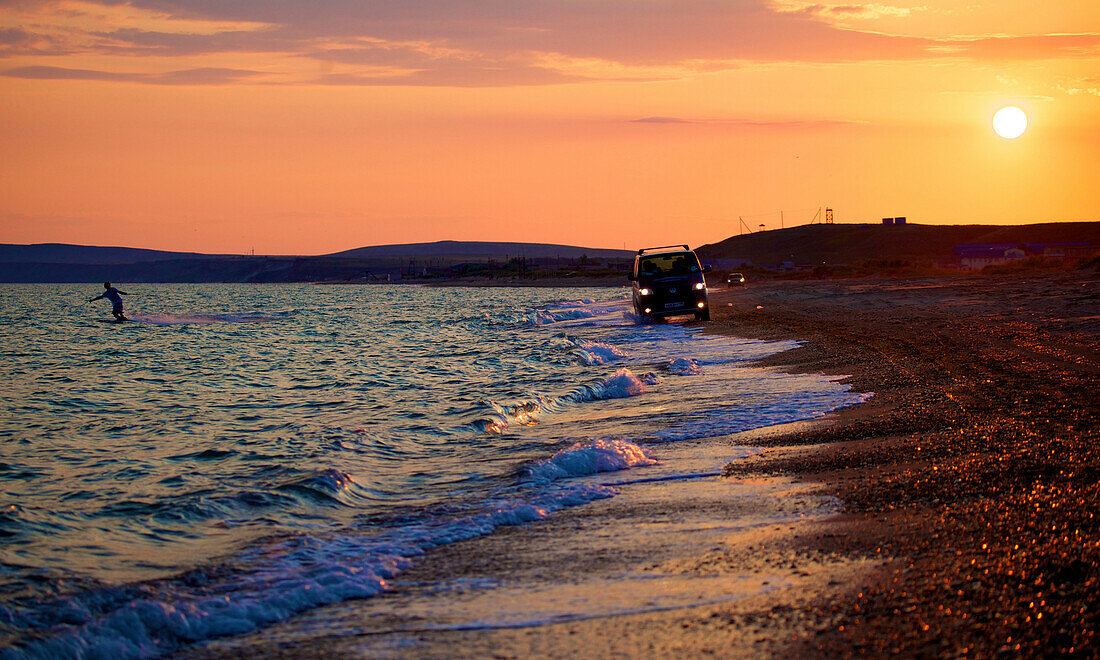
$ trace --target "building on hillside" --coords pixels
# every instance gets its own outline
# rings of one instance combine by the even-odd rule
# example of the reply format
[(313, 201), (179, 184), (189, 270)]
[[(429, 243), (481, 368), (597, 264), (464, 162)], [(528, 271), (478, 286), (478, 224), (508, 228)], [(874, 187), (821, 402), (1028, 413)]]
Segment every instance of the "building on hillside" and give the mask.
[(1066, 261), (1075, 261), (1091, 257), (1097, 254), (1100, 249), (1091, 243), (1051, 243), (1047, 244), (1031, 244), (1042, 249), (1038, 256)]
[(1097, 248), (1091, 243), (990, 243), (986, 244), (960, 244), (955, 246), (954, 251), (955, 260), (963, 270), (979, 270), (991, 265), (999, 265), (1034, 257), (1070, 262), (1090, 257), (1097, 253)]

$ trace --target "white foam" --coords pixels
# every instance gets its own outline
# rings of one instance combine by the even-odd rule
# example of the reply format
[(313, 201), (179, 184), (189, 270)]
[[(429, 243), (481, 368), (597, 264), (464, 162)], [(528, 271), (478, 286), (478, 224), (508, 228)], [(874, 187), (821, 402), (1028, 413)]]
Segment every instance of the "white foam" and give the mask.
[(583, 307), (578, 307), (574, 308), (550, 309), (535, 310), (528, 319), (531, 325), (544, 325), (568, 320), (589, 319), (598, 315), (598, 313), (590, 309)]
[(594, 384), (584, 387), (573, 396), (578, 400), (584, 401), (626, 398), (640, 395), (648, 391), (650, 387), (662, 383), (655, 373), (647, 373), (637, 377), (630, 369), (624, 367), (619, 369), (616, 373)]
[(620, 359), (630, 355), (624, 350), (606, 343), (583, 340), (575, 340), (576, 347), (573, 352), (586, 364), (590, 366), (596, 366), (605, 364), (608, 362)]
[(670, 360), (666, 368), (671, 373), (678, 375), (701, 375), (703, 372), (696, 360), (682, 357)]
[(493, 411), (486, 417), (475, 421), (474, 425), (484, 432), (499, 434), (503, 433), (513, 423), (529, 426), (538, 423), (543, 404), (541, 400), (531, 400), (508, 405), (502, 405), (495, 402), (488, 402)]
[(648, 457), (640, 447), (628, 441), (613, 439), (598, 439), (593, 441), (579, 442), (559, 451), (552, 457), (528, 467), (528, 472), (534, 481), (549, 481), (571, 477), (584, 476), (604, 472), (624, 470), (635, 467), (654, 465), (656, 461)]
[[(322, 605), (376, 595), (389, 587), (387, 581), (411, 564), (411, 558), (435, 547), (488, 534), (500, 526), (520, 524), (544, 518), (555, 511), (615, 495), (615, 489), (606, 486), (576, 485), (566, 488), (547, 488), (528, 501), (500, 500), (484, 512), (457, 519), (433, 521), (392, 529), (380, 536), (296, 537), (250, 549), (239, 560), (249, 566), (228, 581), (206, 584), (164, 583), (146, 598), (130, 601), (97, 617), (89, 618), (95, 606), (82, 601), (80, 596), (43, 606), (43, 612), (5, 611), (9, 617), (26, 621), (52, 621), (35, 627), (46, 636), (52, 626), (58, 634), (34, 641), (22, 647), (2, 649), (0, 658), (110, 658), (114, 660), (153, 657), (205, 639), (248, 632)], [(72, 618), (59, 619), (56, 611), (73, 611), (84, 623), (74, 628)], [(87, 596), (92, 603), (97, 599), (96, 591)]]

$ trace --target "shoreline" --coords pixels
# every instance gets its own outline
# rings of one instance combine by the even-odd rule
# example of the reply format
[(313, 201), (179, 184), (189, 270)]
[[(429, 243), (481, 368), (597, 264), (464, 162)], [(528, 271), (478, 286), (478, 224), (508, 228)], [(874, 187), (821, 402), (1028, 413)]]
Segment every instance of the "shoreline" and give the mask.
[[(874, 558), (848, 558), (799, 546), (796, 533), (835, 515), (836, 499), (816, 492), (817, 486), (792, 477), (771, 476), (735, 481), (721, 477), (721, 464), (744, 457), (744, 443), (811, 426), (813, 422), (797, 422), (725, 436), (656, 446), (649, 452), (663, 462), (703, 476), (661, 478), (648, 471), (620, 488), (619, 495), (563, 510), (535, 523), (499, 528), (489, 535), (436, 548), (394, 579), (391, 590), (369, 599), (341, 603), (315, 610), (244, 637), (215, 640), (176, 655), (180, 658), (288, 658), (326, 656), (335, 658), (632, 657), (694, 657), (704, 654), (771, 657), (782, 653), (786, 638), (811, 631), (808, 597), (858, 578), (880, 562)], [(763, 455), (800, 455), (806, 448), (761, 449)], [(775, 613), (766, 622), (758, 619), (761, 611)]]
[(391, 281), (375, 281), (353, 280), (308, 282), (310, 284), (322, 286), (399, 285), (445, 288), (600, 288), (629, 288), (630, 284), (624, 273), (622, 277), (595, 276), (553, 277), (535, 279), (515, 278), (453, 278), (407, 279)]
[[(756, 362), (761, 367), (847, 376), (854, 390), (876, 392), (870, 400), (810, 422), (659, 448), (705, 461), (737, 445), (753, 445), (758, 453), (725, 463), (724, 476), (633, 485), (614, 498), (563, 511), (545, 520), (437, 549), (395, 580), (395, 589), (370, 600), (339, 603), (241, 638), (218, 640), (178, 654), (182, 657), (482, 657), (731, 656), (944, 655), (1014, 653), (1029, 655), (1095, 653), (1100, 522), (1091, 516), (1100, 497), (1095, 421), (1100, 320), (1093, 273), (1016, 278), (906, 279), (771, 282), (712, 294), (713, 320), (705, 330), (752, 338), (801, 340), (802, 346)], [(596, 616), (487, 626), (465, 612), (518, 612), (550, 602), (571, 603), (577, 612), (613, 597), (627, 603), (644, 602), (656, 584), (680, 595), (670, 607), (604, 609)], [(745, 516), (763, 515), (738, 507), (737, 491), (770, 492), (763, 506), (786, 516), (744, 530)], [(732, 584), (748, 591), (707, 598)], [(763, 577), (784, 580), (781, 588), (761, 584)]]

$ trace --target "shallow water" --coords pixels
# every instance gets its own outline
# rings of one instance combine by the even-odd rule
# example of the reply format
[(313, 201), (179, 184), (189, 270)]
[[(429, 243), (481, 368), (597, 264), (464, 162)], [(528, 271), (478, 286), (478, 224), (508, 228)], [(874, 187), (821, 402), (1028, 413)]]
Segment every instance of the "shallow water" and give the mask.
[[(641, 325), (632, 316), (624, 289), (436, 289), (399, 286), (125, 285), (128, 324), (100, 324), (109, 308), (81, 302), (99, 292), (86, 285), (8, 285), (0, 316), (4, 414), (0, 419), (0, 618), (11, 655), (64, 656), (103, 652), (124, 657), (150, 656), (213, 637), (252, 630), (322, 604), (371, 595), (424, 550), (616, 494), (614, 485), (655, 469), (646, 447), (819, 416), (863, 397), (823, 376), (777, 374), (744, 366), (747, 360), (790, 348), (793, 344), (702, 335), (698, 325)], [(46, 639), (25, 645), (32, 632)], [(607, 480), (582, 477), (607, 472)]]

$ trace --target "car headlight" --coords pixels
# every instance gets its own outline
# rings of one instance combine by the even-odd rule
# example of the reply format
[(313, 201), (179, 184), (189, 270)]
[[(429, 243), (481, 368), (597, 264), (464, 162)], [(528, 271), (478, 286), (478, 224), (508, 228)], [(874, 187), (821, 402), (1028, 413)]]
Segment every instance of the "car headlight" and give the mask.
[(640, 288), (639, 291), (640, 295), (649, 295), (653, 292), (650, 289), (646, 288)]
[(701, 290), (705, 289), (705, 284), (703, 283), (696, 283), (694, 286), (695, 290)]

